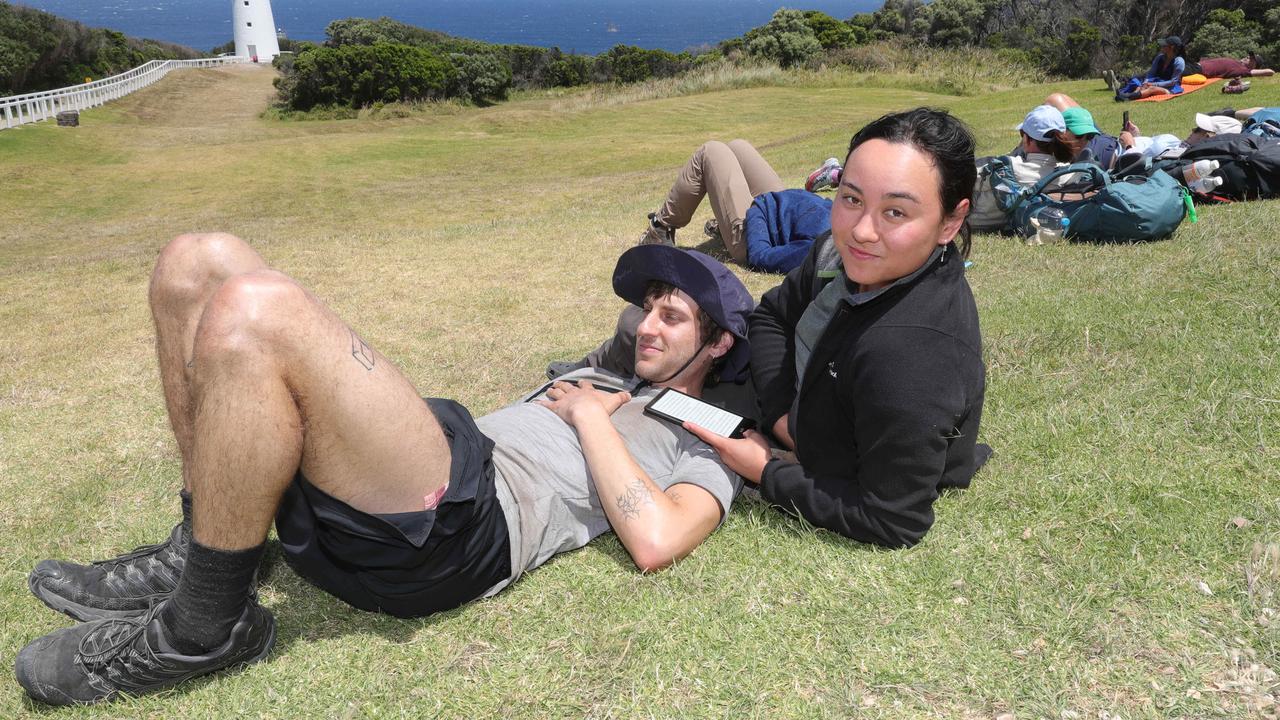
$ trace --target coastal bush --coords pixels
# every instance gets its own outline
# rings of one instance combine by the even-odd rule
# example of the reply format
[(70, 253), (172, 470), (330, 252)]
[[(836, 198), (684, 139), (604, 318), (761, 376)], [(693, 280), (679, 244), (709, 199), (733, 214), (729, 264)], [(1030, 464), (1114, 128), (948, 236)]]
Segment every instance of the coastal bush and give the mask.
[(784, 68), (801, 65), (822, 51), (822, 47), (802, 12), (783, 8), (777, 11), (766, 25), (751, 30), (744, 36), (746, 52), (753, 58), (775, 62)]
[(458, 71), (452, 62), (428, 49), (389, 43), (379, 43), (372, 45), (348, 45), (337, 47), (318, 47), (296, 55), (291, 73), (283, 78), (277, 87), (284, 105), (293, 110), (309, 110), (317, 106), (342, 105), (357, 109), (378, 102), (392, 102), (446, 98), (457, 81)]
[(94, 28), (33, 9), (0, 2), (0, 94), (16, 94), (62, 87), (82, 83), (87, 78), (98, 79), (123, 72), (151, 60), (199, 57), (198, 51), (178, 45), (132, 38), (116, 31)]
[(1263, 28), (1259, 23), (1248, 20), (1242, 10), (1217, 9), (1209, 13), (1204, 24), (1197, 30), (1188, 49), (1189, 58), (1197, 59), (1203, 57), (1244, 57), (1250, 50), (1256, 50), (1260, 47)]

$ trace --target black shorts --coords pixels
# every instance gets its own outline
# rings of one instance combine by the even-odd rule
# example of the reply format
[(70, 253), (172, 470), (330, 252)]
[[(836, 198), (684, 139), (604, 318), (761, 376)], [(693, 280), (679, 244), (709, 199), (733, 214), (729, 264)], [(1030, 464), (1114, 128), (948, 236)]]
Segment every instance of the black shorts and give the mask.
[(379, 515), (362, 512), (320, 490), (299, 473), (285, 494), (276, 517), (276, 528), (288, 563), (307, 580), (357, 608), (404, 617), (415, 617), (453, 608), (476, 598), (511, 575), (509, 541), (505, 517), (496, 496), (491, 440), (481, 433), (467, 409), (451, 400), (425, 399), (443, 429), (451, 448), (451, 468), (448, 487), (435, 510)]

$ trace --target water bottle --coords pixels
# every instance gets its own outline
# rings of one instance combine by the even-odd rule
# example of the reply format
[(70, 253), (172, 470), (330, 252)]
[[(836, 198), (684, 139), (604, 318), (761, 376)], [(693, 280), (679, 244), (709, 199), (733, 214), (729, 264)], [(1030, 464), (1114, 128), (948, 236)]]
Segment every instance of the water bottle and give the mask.
[(1203, 159), (1196, 161), (1183, 169), (1183, 178), (1188, 187), (1195, 190), (1194, 184), (1200, 180), (1209, 178), (1220, 166), (1219, 161)]
[(1193, 182), (1189, 183), (1189, 187), (1193, 192), (1206, 195), (1211, 193), (1224, 182), (1223, 178), (1214, 176), (1205, 176)]
[(1036, 221), (1035, 245), (1041, 245), (1058, 243), (1063, 240), (1066, 229), (1069, 224), (1069, 220), (1061, 209), (1054, 207), (1046, 207), (1037, 212)]

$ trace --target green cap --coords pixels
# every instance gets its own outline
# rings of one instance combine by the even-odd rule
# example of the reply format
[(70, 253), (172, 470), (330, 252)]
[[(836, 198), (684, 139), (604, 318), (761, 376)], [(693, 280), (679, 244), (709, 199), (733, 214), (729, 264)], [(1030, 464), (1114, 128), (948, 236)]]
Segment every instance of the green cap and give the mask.
[(1080, 136), (1090, 134), (1098, 134), (1101, 132), (1095, 125), (1091, 114), (1082, 107), (1077, 106), (1069, 108), (1062, 113), (1067, 130), (1075, 135)]

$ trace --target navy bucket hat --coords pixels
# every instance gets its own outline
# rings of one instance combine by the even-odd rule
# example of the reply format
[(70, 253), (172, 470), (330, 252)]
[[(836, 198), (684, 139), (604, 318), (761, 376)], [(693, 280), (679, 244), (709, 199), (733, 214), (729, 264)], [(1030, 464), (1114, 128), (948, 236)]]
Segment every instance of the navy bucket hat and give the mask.
[(655, 280), (670, 284), (688, 294), (715, 323), (736, 339), (725, 359), (720, 375), (723, 380), (737, 382), (745, 379), (750, 356), (749, 342), (747, 338), (747, 319), (755, 304), (744, 284), (722, 263), (703, 253), (660, 244), (634, 246), (619, 257), (613, 276), (613, 288), (618, 297), (643, 308), (648, 283)]

